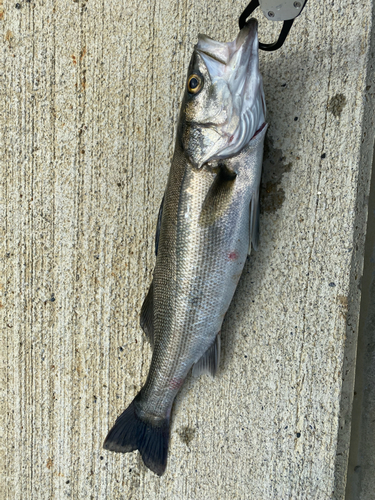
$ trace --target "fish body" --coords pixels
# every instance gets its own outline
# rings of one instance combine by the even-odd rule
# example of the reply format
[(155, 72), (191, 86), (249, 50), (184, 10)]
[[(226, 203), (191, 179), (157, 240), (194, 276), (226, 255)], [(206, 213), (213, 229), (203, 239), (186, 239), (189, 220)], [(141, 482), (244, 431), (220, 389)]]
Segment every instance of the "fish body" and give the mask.
[(177, 130), (175, 149), (168, 181), (159, 215), (155, 246), (157, 255), (153, 279), (141, 311), (141, 324), (153, 348), (150, 370), (145, 384), (132, 403), (118, 419), (106, 438), (104, 447), (111, 451), (127, 452), (139, 449), (145, 465), (160, 476), (166, 469), (171, 409), (175, 398), (190, 370), (195, 374), (206, 372), (215, 374), (220, 358), (220, 329), (243, 269), (251, 245), (256, 249), (258, 245), (259, 223), (259, 193), (264, 139), (266, 131), (264, 95), (258, 65), (257, 22), (251, 19), (240, 32), (236, 41), (225, 44), (200, 35), (188, 69), (187, 87), (182, 103)]

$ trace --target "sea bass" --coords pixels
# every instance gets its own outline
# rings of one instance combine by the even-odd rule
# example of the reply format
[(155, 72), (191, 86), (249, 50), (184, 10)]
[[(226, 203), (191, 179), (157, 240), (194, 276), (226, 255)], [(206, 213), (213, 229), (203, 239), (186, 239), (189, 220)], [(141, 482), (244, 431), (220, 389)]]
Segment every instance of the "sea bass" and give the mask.
[(266, 108), (258, 60), (257, 20), (251, 19), (239, 33), (234, 42), (221, 43), (200, 34), (189, 65), (186, 87), (179, 117), (174, 155), (164, 196), (159, 213), (155, 242), (156, 262), (151, 285), (141, 310), (141, 325), (154, 349), (147, 381), (131, 404), (118, 418), (106, 438), (103, 448), (118, 452), (130, 452), (138, 449), (146, 466), (160, 476), (164, 473), (167, 461), (171, 411), (174, 400), (190, 370), (196, 375), (206, 371), (213, 376), (217, 370), (220, 354), (220, 332), (222, 323), (233, 296), (251, 246), (257, 250), (259, 229), (259, 195), (264, 139), (267, 127), (265, 120)]

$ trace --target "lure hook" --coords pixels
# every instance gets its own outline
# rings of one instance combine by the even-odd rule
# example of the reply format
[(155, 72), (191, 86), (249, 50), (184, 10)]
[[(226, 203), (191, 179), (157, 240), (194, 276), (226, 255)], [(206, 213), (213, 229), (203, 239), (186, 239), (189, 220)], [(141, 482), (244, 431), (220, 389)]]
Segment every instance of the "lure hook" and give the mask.
[[(292, 18), (286, 19), (282, 16), (278, 18), (275, 14), (273, 10), (269, 10), (269, 7), (265, 5), (267, 2), (263, 0), (264, 5), (261, 6), (262, 9), (268, 19), (273, 20), (284, 20), (283, 25), (278, 40), (271, 44), (266, 44), (259, 42), (259, 49), (266, 51), (275, 51), (283, 45), (288, 34), (293, 24), (295, 18), (299, 16), (307, 2), (307, 0), (298, 2), (293, 2), (292, 6), (295, 8), (295, 12), (291, 12), (291, 2), (284, 2), (285, 6), (285, 12), (287, 12), (286, 16), (293, 16)], [(244, 27), (248, 18), (260, 4), (260, 0), (251, 0), (250, 2), (241, 15), (239, 19), (239, 26), (241, 30)], [(268, 5), (271, 2), (268, 0)]]

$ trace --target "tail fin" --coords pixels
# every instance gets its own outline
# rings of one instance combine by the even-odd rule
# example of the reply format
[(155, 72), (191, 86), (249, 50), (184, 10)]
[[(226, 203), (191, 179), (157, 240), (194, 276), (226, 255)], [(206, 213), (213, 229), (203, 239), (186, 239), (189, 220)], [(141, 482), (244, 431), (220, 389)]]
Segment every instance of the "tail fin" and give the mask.
[(161, 421), (160, 425), (156, 425), (144, 420), (137, 414), (134, 400), (129, 407), (118, 417), (114, 425), (108, 434), (103, 445), (104, 449), (111, 451), (126, 453), (138, 449), (142, 457), (144, 464), (152, 471), (160, 476), (165, 472), (167, 461), (169, 434), (169, 418)]

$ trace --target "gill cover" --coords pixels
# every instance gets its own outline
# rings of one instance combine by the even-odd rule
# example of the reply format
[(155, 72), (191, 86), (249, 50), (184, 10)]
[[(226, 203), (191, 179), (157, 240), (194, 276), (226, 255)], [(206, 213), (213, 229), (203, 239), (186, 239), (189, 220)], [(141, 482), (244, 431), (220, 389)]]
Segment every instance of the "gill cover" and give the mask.
[(181, 109), (180, 122), (183, 146), (192, 164), (198, 168), (210, 161), (224, 159), (235, 155), (246, 146), (264, 123), (266, 111), (262, 80), (259, 70), (258, 51), (257, 20), (251, 19), (240, 32), (233, 42), (224, 43), (218, 42), (204, 35), (200, 35), (189, 66), (186, 89)]

